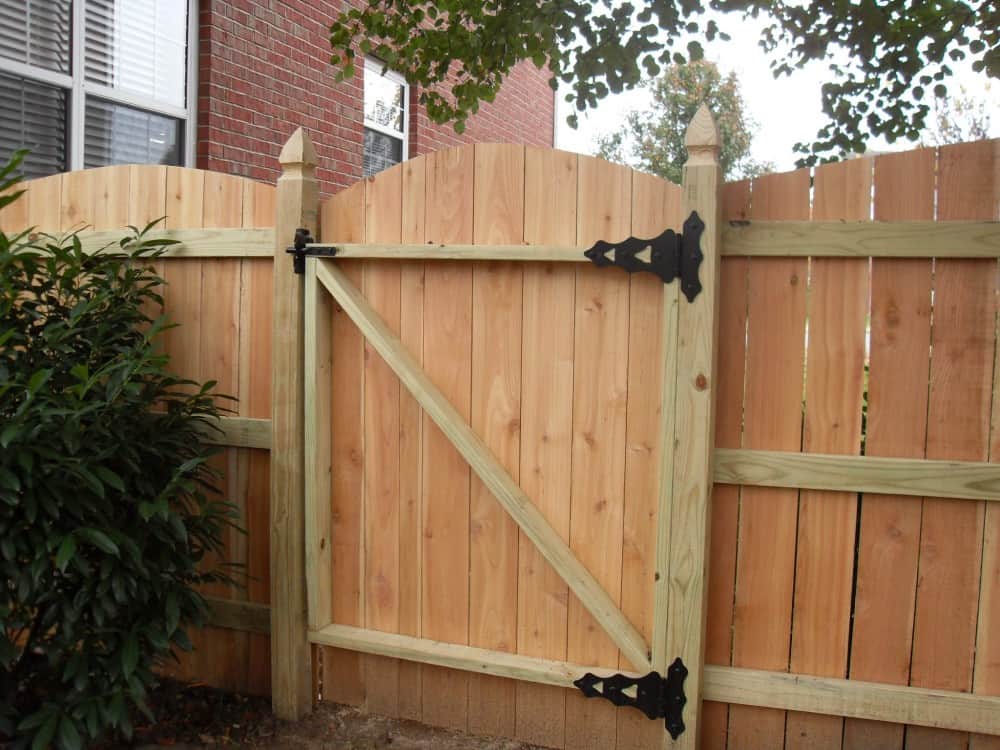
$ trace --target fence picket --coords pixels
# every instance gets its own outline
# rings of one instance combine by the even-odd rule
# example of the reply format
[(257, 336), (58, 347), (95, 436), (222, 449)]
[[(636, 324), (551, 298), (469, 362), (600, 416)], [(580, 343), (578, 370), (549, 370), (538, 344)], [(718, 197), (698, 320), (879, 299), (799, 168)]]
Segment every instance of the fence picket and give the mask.
[[(806, 259), (752, 259), (749, 263), (748, 341), (744, 448), (799, 450), (801, 446), (801, 410), (807, 269)], [(787, 671), (788, 667), (798, 495), (796, 490), (747, 487), (742, 488), (734, 624), (733, 666)], [(809, 173), (802, 170), (755, 179), (751, 191), (752, 218), (804, 220), (809, 217)], [(731, 747), (780, 748), (784, 745), (785, 711), (733, 705), (730, 710)]]
[[(532, 354), (522, 365), (522, 415), (520, 454), (520, 486), (565, 542), (569, 539), (572, 432), (573, 336), (575, 305), (575, 268), (552, 263), (525, 267), (523, 281), (523, 350)], [(518, 621), (517, 652), (528, 656), (566, 658), (568, 589), (564, 580), (549, 566), (536, 546), (520, 532), (518, 545)], [(577, 155), (527, 146), (525, 158), (525, 241), (534, 244), (575, 244), (577, 235)], [(567, 691), (560, 688), (519, 682), (516, 689), (516, 739), (560, 749), (565, 745)]]

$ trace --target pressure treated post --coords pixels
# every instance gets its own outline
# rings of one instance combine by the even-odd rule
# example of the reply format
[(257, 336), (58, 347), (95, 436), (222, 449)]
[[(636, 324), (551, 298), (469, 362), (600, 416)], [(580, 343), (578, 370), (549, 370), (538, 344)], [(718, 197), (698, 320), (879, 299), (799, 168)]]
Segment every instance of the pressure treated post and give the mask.
[(700, 744), (700, 722), (706, 616), (710, 506), (713, 478), (714, 409), (718, 327), (721, 171), (718, 160), (721, 139), (708, 108), (702, 104), (688, 128), (685, 141), (689, 156), (682, 173), (682, 215), (686, 218), (695, 210), (706, 225), (700, 242), (704, 258), (699, 271), (702, 290), (691, 303), (681, 296), (675, 318), (670, 308), (665, 311), (666, 320), (677, 320), (676, 379), (671, 383), (671, 372), (665, 368), (664, 381), (663, 464), (661, 468), (660, 503), (661, 532), (657, 543), (657, 569), (661, 582), (666, 579), (666, 592), (658, 591), (654, 619), (653, 665), (661, 670), (679, 656), (689, 671), (684, 687), (688, 702), (683, 715), (686, 728), (675, 743), (665, 733), (663, 746), (695, 750)]
[(296, 228), (304, 227), (317, 232), (318, 186), (314, 176), (316, 156), (309, 136), (299, 127), (278, 155), (283, 171), (277, 182), (275, 236), (272, 359), (272, 443), (270, 465), (270, 560), (272, 701), (274, 713), (281, 719), (296, 720), (312, 708), (311, 654), (307, 639), (304, 526), (304, 402), (303, 379), (304, 357), (304, 276), (293, 274), (292, 259), (284, 250), (292, 244)]

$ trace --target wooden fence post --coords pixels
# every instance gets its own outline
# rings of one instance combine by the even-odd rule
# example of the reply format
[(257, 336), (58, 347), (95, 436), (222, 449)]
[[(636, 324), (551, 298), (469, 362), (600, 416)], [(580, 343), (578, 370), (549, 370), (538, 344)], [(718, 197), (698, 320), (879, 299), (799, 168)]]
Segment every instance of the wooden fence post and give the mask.
[(702, 104), (688, 128), (685, 141), (689, 153), (682, 180), (682, 215), (686, 218), (695, 210), (706, 225), (700, 241), (704, 259), (698, 272), (703, 289), (691, 303), (681, 297), (676, 311), (670, 296), (666, 297), (665, 321), (676, 321), (676, 332), (665, 330), (666, 343), (676, 334), (675, 372), (664, 368), (663, 455), (660, 483), (660, 530), (657, 547), (657, 591), (654, 618), (653, 667), (662, 673), (677, 656), (690, 671), (684, 686), (688, 701), (684, 714), (686, 729), (675, 743), (664, 733), (664, 747), (695, 749), (699, 747), (706, 616), (710, 503), (713, 482), (714, 414), (718, 324), (721, 171), (718, 161), (720, 138), (709, 108)]
[(291, 258), (284, 251), (292, 244), (296, 228), (302, 227), (317, 232), (318, 186), (315, 177), (316, 153), (308, 135), (300, 128), (293, 133), (278, 156), (283, 172), (277, 182), (275, 236), (272, 359), (272, 446), (270, 456), (270, 560), (272, 703), (276, 717), (295, 721), (311, 709), (313, 696), (310, 646), (307, 639), (304, 526), (304, 290), (303, 275), (293, 274)]

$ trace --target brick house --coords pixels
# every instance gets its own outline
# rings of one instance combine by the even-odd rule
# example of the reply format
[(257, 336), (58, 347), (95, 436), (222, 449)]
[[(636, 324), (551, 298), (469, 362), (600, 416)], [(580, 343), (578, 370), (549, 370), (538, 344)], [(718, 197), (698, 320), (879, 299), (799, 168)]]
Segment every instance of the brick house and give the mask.
[(400, 160), (463, 142), (490, 141), (552, 146), (554, 97), (545, 72), (528, 63), (518, 67), (495, 100), (471, 118), (463, 135), (429, 121), (414, 89), (372, 60), (351, 81), (335, 84), (327, 35), (329, 22), (344, 5), (344, 0), (0, 0), (0, 159), (24, 144), (33, 150), (23, 170), (30, 178), (65, 170), (121, 163), (159, 163), (198, 167), (272, 182), (277, 178), (277, 152), (296, 126), (304, 126), (313, 138), (320, 162), (318, 176), (324, 193), (331, 193)]

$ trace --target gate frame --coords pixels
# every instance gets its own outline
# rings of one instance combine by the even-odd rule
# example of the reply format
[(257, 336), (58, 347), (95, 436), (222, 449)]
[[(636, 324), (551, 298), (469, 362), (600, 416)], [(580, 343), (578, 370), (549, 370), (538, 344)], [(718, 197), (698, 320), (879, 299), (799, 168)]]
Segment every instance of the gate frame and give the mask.
[[(700, 271), (703, 289), (693, 303), (680, 303), (679, 284), (665, 285), (660, 464), (653, 642), (649, 645), (456, 410), (436, 388), (332, 259), (307, 257), (304, 276), (275, 283), (276, 298), (284, 292), (296, 300), (275, 306), (274, 407), (275, 452), (284, 451), (287, 459), (276, 463), (272, 476), (272, 529), (279, 523), (285, 533), (272, 536), (272, 551), (292, 554), (293, 525), (302, 530), (304, 555), (284, 555), (272, 569), (272, 615), (280, 643), (273, 653), (276, 712), (296, 718), (309, 707), (294, 678), (308, 672), (288, 662), (303, 663), (304, 644), (326, 645), (568, 688), (587, 672), (605, 673), (609, 670), (346, 626), (331, 623), (331, 564), (329, 495), (332, 476), (332, 312), (335, 299), (514, 520), (573, 591), (632, 664), (666, 675), (668, 664), (679, 656), (689, 670), (685, 691), (690, 696), (686, 731), (672, 744), (664, 729), (662, 746), (696, 748), (698, 743), (705, 626), (709, 506), (712, 482), (714, 384), (718, 305), (721, 171), (718, 164), (719, 134), (709, 110), (702, 104), (686, 133), (689, 160), (684, 169), (682, 204), (684, 215), (696, 210), (707, 224), (701, 238), (704, 259)], [(298, 130), (281, 155), (289, 179), (279, 179), (276, 262), (282, 241), (300, 226), (315, 231), (315, 211), (305, 210), (314, 192), (314, 153), (306, 135)], [(580, 248), (544, 248), (532, 255), (507, 247), (430, 245), (400, 247), (400, 256), (429, 260), (451, 257), (532, 260), (553, 259), (588, 263)], [(393, 256), (392, 245), (371, 248), (380, 257)], [(306, 588), (306, 617), (300, 617), (301, 582)], [(365, 245), (354, 245), (352, 257), (365, 256)], [(291, 477), (296, 464), (301, 470), (299, 478)], [(289, 327), (302, 333), (289, 336)]]

